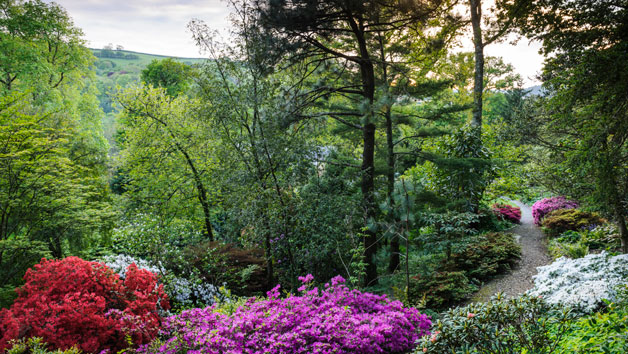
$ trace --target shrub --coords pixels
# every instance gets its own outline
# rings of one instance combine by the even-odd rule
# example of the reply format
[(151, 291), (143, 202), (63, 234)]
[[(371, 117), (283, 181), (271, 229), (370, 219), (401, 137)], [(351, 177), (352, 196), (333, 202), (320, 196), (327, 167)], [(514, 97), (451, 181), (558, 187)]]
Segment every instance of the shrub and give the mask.
[(604, 354), (607, 353), (628, 353), (628, 311), (625, 309), (617, 308), (616, 304), (611, 304), (607, 312), (592, 314), (572, 323), (567, 333), (560, 343), (559, 347), (560, 353)]
[(74, 347), (64, 350), (56, 350), (52, 351), (48, 349), (48, 344), (43, 341), (42, 338), (34, 337), (33, 338), (23, 339), (14, 342), (10, 349), (7, 350), (6, 354), (80, 354), (81, 352), (78, 348)]
[(231, 315), (216, 312), (213, 307), (184, 311), (180, 315), (169, 318), (165, 323), (164, 331), (167, 335), (166, 341), (157, 341), (150, 345), (140, 348), (140, 353), (179, 353), (192, 352), (215, 353), (283, 353), (287, 354), (310, 353), (401, 353), (412, 348), (419, 337), (428, 333), (431, 322), (425, 315), (420, 315), (416, 309), (406, 308), (398, 301), (389, 301), (385, 295), (376, 295), (348, 289), (341, 277), (335, 277), (325, 290), (306, 289), (313, 276), (299, 278), (304, 282), (299, 295), (290, 295), (283, 299), (279, 298), (279, 285), (268, 293), (268, 299), (259, 301), (250, 300)]
[(506, 221), (498, 215), (491, 209), (484, 206), (481, 206), (475, 216), (478, 221), (468, 225), (479, 232), (496, 231), (508, 229), (511, 225), (510, 222)]
[(589, 247), (581, 242), (572, 242), (562, 241), (559, 237), (559, 239), (550, 240), (548, 247), (548, 250), (553, 259), (557, 259), (561, 257), (566, 257), (574, 259), (579, 258), (586, 256), (589, 252)]
[(126, 347), (125, 337), (129, 337), (135, 345), (149, 342), (156, 335), (162, 320), (157, 312), (159, 306), (167, 310), (169, 306), (162, 286), (157, 286), (157, 279), (155, 275), (145, 270), (139, 269), (133, 264), (128, 268), (124, 282), (116, 274), (102, 263), (88, 262), (76, 257), (69, 257), (62, 260), (44, 260), (27, 271), (25, 278), (25, 285), (18, 290), (18, 298), (12, 306), (10, 312), (19, 326), (19, 337), (40, 337), (54, 348), (67, 349), (75, 345), (84, 352), (94, 352), (105, 349), (119, 350)]
[(164, 284), (164, 290), (167, 294), (174, 309), (180, 309), (189, 308), (197, 306), (206, 306), (211, 305), (217, 300), (225, 300), (225, 295), (217, 286), (208, 283), (202, 280), (195, 274), (189, 275), (185, 277), (178, 277), (162, 268), (153, 265), (148, 261), (122, 254), (117, 255), (107, 256), (102, 259), (106, 265), (117, 273), (121, 279), (125, 279), (127, 268), (132, 264), (136, 264), (138, 268), (145, 269), (156, 274), (163, 274), (159, 281)]
[(232, 244), (227, 244), (216, 242), (203, 242), (194, 245), (188, 246), (184, 252), (185, 257), (204, 282), (211, 284), (225, 284), (235, 295), (242, 296), (259, 295), (269, 288), (266, 275), (266, 264), (263, 249), (245, 249), (239, 248)]
[(628, 285), (618, 289), (618, 294), (617, 301), (608, 305), (604, 312), (598, 312), (581, 318), (571, 324), (566, 334), (559, 344), (559, 351), (562, 353), (592, 353), (596, 354), (611, 353), (628, 353), (628, 347), (628, 307)]
[(547, 198), (538, 201), (532, 205), (532, 213), (534, 218), (535, 224), (540, 225), (544, 217), (551, 212), (555, 210), (564, 209), (572, 209), (578, 207), (578, 203), (574, 201), (568, 200), (562, 196)]
[(434, 334), (421, 338), (415, 353), (501, 353), (551, 353), (564, 331), (566, 323), (573, 317), (568, 310), (547, 303), (540, 298), (524, 295), (520, 297), (506, 300), (499, 294), (486, 303), (474, 303), (467, 306), (450, 310), (433, 326)]
[(412, 276), (410, 282), (409, 295), (411, 303), (415, 303), (424, 302), (428, 308), (437, 309), (442, 309), (467, 299), (477, 288), (469, 284), (469, 280), (463, 271), (448, 271), (442, 270), (431, 274)]
[(597, 214), (579, 210), (577, 209), (561, 209), (553, 211), (546, 215), (542, 222), (544, 228), (544, 232), (549, 236), (556, 237), (565, 232), (570, 230), (574, 231), (592, 228), (607, 222)]
[(591, 254), (579, 259), (560, 258), (548, 266), (538, 267), (538, 274), (534, 277), (535, 287), (528, 293), (535, 296), (541, 296), (549, 302), (555, 304), (564, 304), (583, 312), (590, 313), (604, 304), (603, 299), (614, 301), (617, 295), (616, 288), (621, 285), (628, 284), (628, 254), (620, 255), (613, 257), (603, 251), (601, 254)]
[(9, 341), (16, 339), (19, 335), (20, 328), (18, 323), (15, 319), (11, 311), (4, 309), (0, 309), (0, 353), (10, 347)]
[(447, 268), (450, 270), (460, 270), (464, 271), (467, 277), (483, 280), (498, 273), (510, 270), (517, 262), (520, 258), (521, 254), (521, 248), (515, 239), (514, 235), (509, 233), (493, 232), (472, 237), (470, 241), (461, 251), (452, 253)]
[(493, 213), (503, 220), (506, 220), (516, 224), (520, 223), (521, 215), (521, 210), (519, 207), (506, 204), (494, 204), (492, 207)]
[(615, 225), (607, 224), (608, 225), (598, 226), (592, 229), (587, 229), (580, 232), (582, 235), (582, 242), (591, 249), (614, 250), (621, 248), (621, 243), (619, 233)]

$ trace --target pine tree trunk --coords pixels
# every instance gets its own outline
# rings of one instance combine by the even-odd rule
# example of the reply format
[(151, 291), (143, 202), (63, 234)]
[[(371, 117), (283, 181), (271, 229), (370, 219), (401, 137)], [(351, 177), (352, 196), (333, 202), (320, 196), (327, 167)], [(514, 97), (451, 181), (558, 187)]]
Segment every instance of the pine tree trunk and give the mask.
[(388, 267), (389, 273), (393, 273), (399, 268), (400, 260), (400, 247), (398, 235), (394, 229), (395, 222), (394, 205), (394, 198), (393, 198), (395, 178), (395, 162), (392, 123), (392, 117), (390, 108), (387, 108), (385, 113), (386, 123), (386, 132), (388, 156), (387, 161), (387, 196), (390, 210), (389, 213), (389, 222), (390, 226), (393, 230), (390, 242), (390, 255)]
[(482, 17), (481, 12), (481, 0), (469, 0), (473, 33), (475, 65), (473, 97), (472, 120), (472, 126), (481, 134), (482, 119), (483, 93), (484, 56), (483, 50), (484, 48), (482, 36), (481, 21)]
[(625, 218), (620, 208), (619, 211), (616, 207), (615, 214), (616, 220), (619, 230), (620, 234), (621, 244), (622, 253), (628, 254), (628, 229), (626, 225)]
[(376, 204), (374, 198), (374, 159), (375, 137), (375, 126), (372, 122), (364, 126), (363, 131), (363, 136), (364, 144), (362, 169), (361, 189), (363, 197), (364, 216), (366, 229), (365, 233), (364, 244), (365, 252), (364, 250), (365, 261), (367, 265), (365, 277), (365, 286), (377, 284), (377, 268), (374, 260), (374, 256), (377, 251), (377, 234), (367, 226), (374, 221), (376, 214)]
[(375, 136), (376, 126), (373, 120), (375, 115), (372, 106), (374, 102), (375, 90), (375, 79), (374, 66), (369, 54), (366, 42), (364, 24), (361, 22), (350, 21), (350, 24), (356, 37), (359, 49), (360, 59), (360, 72), (363, 92), (363, 96), (368, 102), (370, 111), (366, 119), (362, 129), (363, 135), (363, 152), (361, 170), (361, 189), (363, 201), (364, 215), (364, 221), (367, 228), (364, 240), (366, 271), (364, 285), (368, 286), (377, 284), (377, 268), (374, 258), (378, 247), (376, 231), (371, 230), (368, 226), (375, 221), (377, 214), (374, 187), (374, 164)]

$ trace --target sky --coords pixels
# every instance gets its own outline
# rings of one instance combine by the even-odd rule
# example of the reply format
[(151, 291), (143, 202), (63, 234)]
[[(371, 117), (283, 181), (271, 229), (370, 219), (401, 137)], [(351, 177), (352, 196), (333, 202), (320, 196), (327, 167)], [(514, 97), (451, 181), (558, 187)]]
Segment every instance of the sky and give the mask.
[[(91, 48), (101, 48), (110, 43), (123, 46), (127, 50), (170, 56), (187, 57), (202, 57), (192, 38), (186, 24), (193, 18), (202, 20), (212, 28), (227, 34), (229, 9), (225, 2), (220, 0), (56, 0), (55, 2), (64, 7), (73, 19), (76, 26), (82, 29)], [(522, 77), (526, 87), (539, 84), (535, 77), (542, 67), (543, 57), (538, 54), (540, 43), (531, 43), (524, 39), (515, 46), (508, 43), (497, 43), (486, 47), (485, 54), (493, 56), (502, 56), (506, 62), (511, 63)], [(465, 50), (472, 50), (471, 39), (463, 40)]]

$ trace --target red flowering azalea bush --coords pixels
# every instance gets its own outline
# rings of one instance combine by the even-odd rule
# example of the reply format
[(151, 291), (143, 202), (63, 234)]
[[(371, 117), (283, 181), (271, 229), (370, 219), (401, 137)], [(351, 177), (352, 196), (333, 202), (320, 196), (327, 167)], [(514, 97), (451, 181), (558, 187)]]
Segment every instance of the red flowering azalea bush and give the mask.
[(492, 206), (493, 211), (500, 219), (509, 221), (513, 223), (520, 223), (521, 217), (521, 208), (507, 204), (503, 204), (497, 203)]
[(314, 277), (309, 276), (300, 278), (305, 284), (299, 290), (300, 294), (279, 298), (279, 285), (268, 293), (268, 299), (260, 301), (250, 300), (230, 315), (217, 312), (215, 307), (188, 310), (166, 320), (164, 325), (165, 341), (158, 341), (140, 348), (140, 353), (274, 353), (278, 354), (321, 353), (358, 353), (362, 354), (377, 353), (403, 353), (413, 348), (418, 338), (429, 333), (430, 319), (413, 308), (405, 308), (400, 301), (391, 301), (384, 295), (377, 295), (348, 289), (344, 284), (344, 279), (337, 277), (323, 290), (307, 288)]
[[(27, 271), (25, 278), (25, 285), (18, 289), (18, 297), (10, 310), (0, 314), (3, 319), (0, 333), (4, 334), (0, 346), (6, 348), (8, 340), (27, 337), (40, 337), (54, 348), (66, 349), (75, 346), (85, 352), (91, 353), (109, 349), (115, 351), (127, 348), (126, 336), (136, 345), (148, 343), (156, 336), (161, 324), (161, 318), (158, 313), (158, 307), (168, 309), (169, 305), (162, 286), (157, 284), (157, 277), (151, 272), (137, 268), (134, 263), (128, 267), (127, 275), (124, 281), (108, 267), (101, 263), (89, 262), (76, 257), (69, 257), (62, 260), (44, 260)], [(4, 326), (5, 318), (13, 319), (18, 325), (17, 330), (8, 322), (10, 326)]]
[(573, 209), (578, 208), (579, 204), (575, 201), (569, 200), (562, 196), (556, 196), (558, 197), (545, 198), (533, 204), (532, 208), (532, 212), (534, 219), (536, 225), (541, 225), (543, 218), (548, 214), (553, 211), (561, 209)]
[(0, 352), (2, 352), (10, 347), (8, 342), (13, 339), (17, 338), (19, 334), (19, 327), (17, 322), (10, 311), (6, 309), (0, 309)]

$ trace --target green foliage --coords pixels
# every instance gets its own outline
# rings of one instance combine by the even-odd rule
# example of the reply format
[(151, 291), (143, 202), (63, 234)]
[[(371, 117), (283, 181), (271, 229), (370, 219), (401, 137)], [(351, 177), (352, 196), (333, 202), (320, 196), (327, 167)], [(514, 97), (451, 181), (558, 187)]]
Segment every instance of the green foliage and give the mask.
[(0, 288), (0, 308), (8, 308), (16, 297), (15, 288), (23, 284), (22, 279), (27, 269), (38, 262), (43, 258), (50, 258), (51, 254), (46, 243), (39, 241), (34, 241), (24, 237), (17, 236), (6, 239), (0, 239), (0, 284), (4, 284)]
[(540, 146), (535, 156), (538, 160), (539, 169), (536, 177), (553, 190), (578, 198), (614, 218), (618, 224), (621, 235), (623, 252), (628, 252), (628, 230), (625, 226), (628, 185), (626, 178), (628, 167), (628, 148), (627, 144), (628, 122), (625, 118), (628, 111), (624, 98), (628, 88), (628, 68), (623, 64), (628, 43), (625, 28), (628, 9), (615, 5), (612, 1), (566, 0), (543, 0), (521, 9), (525, 16), (521, 16), (519, 23), (523, 33), (529, 37), (539, 39), (543, 44), (542, 50), (548, 57), (543, 71), (544, 87), (549, 93), (544, 97), (533, 100), (527, 114), (523, 115), (517, 127), (522, 127), (523, 135)]
[(121, 151), (120, 167), (125, 175), (124, 183), (126, 208), (129, 212), (150, 213), (161, 219), (164, 223), (176, 218), (187, 219), (196, 224), (211, 240), (213, 233), (211, 207), (215, 202), (216, 189), (212, 188), (210, 172), (216, 162), (215, 158), (212, 154), (212, 145), (206, 134), (211, 130), (203, 118), (200, 101), (183, 95), (174, 98), (169, 96), (165, 88), (156, 88), (139, 86), (125, 89), (116, 95), (116, 99), (123, 109), (120, 117)]
[(607, 308), (603, 311), (584, 317), (572, 322), (560, 343), (557, 352), (562, 353), (590, 353), (594, 354), (611, 353), (624, 353), (628, 351), (628, 288), (624, 288), (623, 299), (622, 298), (616, 303), (609, 304)]
[(202, 280), (210, 284), (224, 284), (235, 296), (246, 296), (259, 295), (270, 288), (272, 284), (268, 284), (265, 271), (266, 267), (263, 249), (243, 249), (230, 244), (224, 244), (216, 242), (203, 242), (197, 244), (189, 245), (183, 252), (184, 256), (190, 267), (196, 270)]
[(460, 251), (455, 251), (448, 260), (446, 265), (447, 269), (463, 270), (468, 278), (484, 280), (499, 273), (507, 272), (514, 266), (521, 257), (521, 247), (516, 241), (514, 235), (509, 233), (493, 232), (470, 237)]
[(75, 27), (66, 11), (57, 4), (40, 1), (9, 1), (0, 3), (3, 15), (0, 22), (0, 131), (0, 249), (3, 289), (19, 285), (25, 269), (38, 261), (42, 256), (55, 257), (78, 253), (89, 247), (105, 243), (114, 217), (108, 194), (105, 172), (107, 143), (102, 134), (101, 115), (89, 67), (95, 58), (84, 46), (81, 30)]
[(469, 284), (469, 280), (466, 276), (464, 271), (446, 271), (444, 270), (433, 273), (424, 275), (416, 275), (411, 277), (410, 285), (408, 293), (409, 302), (414, 305), (422, 303), (429, 308), (436, 309), (443, 309), (467, 299), (478, 288)]
[(611, 224), (606, 224), (591, 228), (581, 229), (577, 231), (568, 230), (563, 233), (557, 238), (550, 240), (548, 246), (548, 250), (554, 259), (564, 256), (571, 258), (581, 258), (588, 254), (590, 250), (600, 250), (615, 251), (621, 246), (618, 232), (615, 226)]
[(544, 228), (544, 232), (551, 237), (556, 237), (569, 230), (576, 231), (588, 228), (592, 228), (598, 225), (601, 225), (607, 222), (602, 217), (595, 213), (588, 212), (577, 209), (560, 209), (551, 212), (544, 218), (542, 224)]
[(111, 249), (117, 254), (121, 253), (148, 260), (153, 264), (162, 264), (165, 268), (177, 271), (183, 271), (188, 263), (182, 252), (186, 246), (200, 242), (203, 236), (191, 221), (174, 218), (165, 220), (154, 215), (137, 213), (132, 217), (121, 220), (120, 225), (113, 230)]
[(48, 343), (43, 342), (42, 338), (34, 337), (30, 338), (21, 339), (15, 342), (12, 347), (7, 350), (5, 354), (80, 354), (82, 351), (74, 347), (64, 350), (57, 349), (53, 351), (48, 349)]
[(547, 304), (542, 299), (525, 295), (516, 298), (506, 299), (499, 294), (486, 303), (474, 303), (464, 307), (455, 308), (445, 313), (432, 329), (433, 336), (422, 338), (415, 353), (454, 353), (458, 354), (477, 353), (493, 354), (504, 353), (555, 353), (559, 342), (569, 326), (569, 322), (574, 317), (569, 310)]
[(607, 224), (605, 225), (601, 225), (591, 230), (588, 229), (580, 231), (582, 238), (582, 242), (591, 249), (597, 249), (613, 251), (619, 249), (621, 245), (619, 233), (616, 226), (612, 224)]
[(559, 239), (554, 239), (549, 242), (548, 246), (548, 250), (552, 258), (556, 259), (564, 256), (572, 259), (581, 258), (585, 256), (589, 253), (589, 247), (581, 242), (566, 242)]
[(153, 60), (141, 73), (141, 80), (146, 84), (155, 87), (160, 87), (165, 88), (168, 95), (174, 97), (186, 92), (189, 86), (192, 76), (192, 71), (191, 67), (171, 58), (162, 60)]

